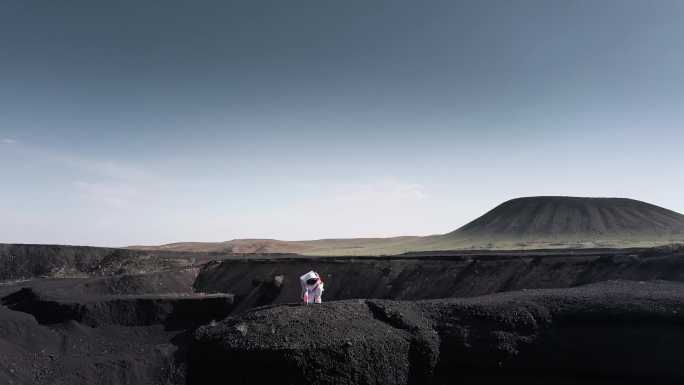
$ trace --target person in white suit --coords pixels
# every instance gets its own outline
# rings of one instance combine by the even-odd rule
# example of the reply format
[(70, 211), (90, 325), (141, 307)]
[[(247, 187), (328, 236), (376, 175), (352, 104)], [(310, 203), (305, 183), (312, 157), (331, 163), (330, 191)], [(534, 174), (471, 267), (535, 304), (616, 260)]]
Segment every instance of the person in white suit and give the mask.
[(321, 279), (318, 273), (314, 271), (310, 271), (300, 277), (300, 282), (302, 289), (302, 298), (305, 304), (318, 303), (322, 303), (322, 296), (324, 289), (324, 284)]

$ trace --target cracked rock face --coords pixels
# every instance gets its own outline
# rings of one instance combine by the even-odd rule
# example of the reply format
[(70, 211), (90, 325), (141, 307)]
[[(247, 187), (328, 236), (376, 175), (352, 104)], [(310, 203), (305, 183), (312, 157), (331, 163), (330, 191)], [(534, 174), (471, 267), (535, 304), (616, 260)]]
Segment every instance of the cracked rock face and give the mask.
[(471, 383), (500, 383), (502, 377), (528, 383), (526, 379), (550, 376), (550, 380), (585, 379), (643, 379), (647, 383), (681, 382), (684, 378), (684, 356), (678, 353), (684, 341), (684, 285), (664, 282), (645, 283), (616, 281), (570, 289), (520, 291), (466, 299), (452, 299), (409, 302), (378, 300), (348, 300), (313, 306), (288, 305), (260, 308), (213, 325), (199, 328), (195, 333), (190, 353), (190, 377), (193, 383), (219, 383), (229, 378), (233, 384), (260, 384), (276, 382), (280, 384), (435, 384), (460, 382), (466, 379)]

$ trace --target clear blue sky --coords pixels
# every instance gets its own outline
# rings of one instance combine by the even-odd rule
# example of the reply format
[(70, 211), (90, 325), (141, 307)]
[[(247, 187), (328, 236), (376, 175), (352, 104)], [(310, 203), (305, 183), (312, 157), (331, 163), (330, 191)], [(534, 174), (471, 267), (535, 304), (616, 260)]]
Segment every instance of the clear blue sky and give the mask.
[(6, 0), (0, 6), (0, 242), (60, 243), (106, 245), (151, 244), (175, 241), (217, 241), (243, 237), (294, 239), (364, 236), (420, 235), (449, 232), (508, 198), (531, 195), (621, 196), (641, 199), (684, 213), (684, 2), (680, 1), (348, 1), (52, 1)]

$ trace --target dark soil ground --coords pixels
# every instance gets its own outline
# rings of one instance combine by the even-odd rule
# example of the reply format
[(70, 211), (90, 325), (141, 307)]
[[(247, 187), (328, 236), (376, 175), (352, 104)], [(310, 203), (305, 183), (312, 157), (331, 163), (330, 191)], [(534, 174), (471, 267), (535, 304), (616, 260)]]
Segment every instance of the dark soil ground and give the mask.
[(0, 384), (112, 384), (183, 384), (185, 375), (183, 364), (177, 365), (175, 357), (179, 349), (172, 341), (182, 337), (182, 331), (168, 331), (161, 325), (139, 327), (108, 325), (92, 328), (75, 321), (68, 321), (51, 326), (41, 325), (29, 314), (2, 308), (0, 314)]
[[(0, 286), (0, 384), (125, 384), (284, 383), (412, 384), (423, 383), (522, 383), (595, 384), (624, 383), (626, 377), (644, 383), (682, 382), (680, 354), (684, 285), (684, 248), (600, 250), (563, 250), (523, 252), (439, 252), (377, 258), (186, 254), (107, 249), (17, 245), (0, 247), (0, 271), (5, 280)], [(319, 271), (326, 282), (325, 301), (340, 301), (312, 307), (300, 306), (298, 276), (311, 269)]]
[[(319, 306), (280, 306), (255, 309), (237, 317), (231, 317), (215, 325), (202, 326), (195, 333), (191, 352), (190, 378), (192, 382), (207, 384), (222, 383), (221, 374), (229, 371), (232, 384), (303, 384), (315, 379), (316, 384), (436, 384), (463, 383), (466, 378), (472, 383), (497, 383), (496, 378), (523, 383), (539, 377), (572, 383), (585, 383), (584, 379), (658, 384), (684, 382), (684, 357), (679, 352), (684, 339), (684, 285), (680, 283), (612, 281), (569, 289), (533, 290), (504, 293), (466, 299), (444, 299), (423, 301), (351, 300), (327, 303)], [(266, 365), (270, 370), (259, 370)]]

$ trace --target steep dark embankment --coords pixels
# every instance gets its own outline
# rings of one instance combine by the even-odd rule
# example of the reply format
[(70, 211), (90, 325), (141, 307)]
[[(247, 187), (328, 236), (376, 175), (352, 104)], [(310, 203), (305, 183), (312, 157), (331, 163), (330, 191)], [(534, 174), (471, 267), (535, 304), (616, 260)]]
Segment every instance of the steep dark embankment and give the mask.
[(152, 251), (82, 246), (23, 244), (0, 244), (0, 281), (28, 279), (39, 277), (58, 277), (109, 276), (127, 274), (140, 274), (192, 267), (208, 261), (233, 257), (231, 254), (178, 252), (159, 250)]
[(29, 288), (25, 288), (2, 298), (2, 304), (10, 309), (32, 314), (40, 324), (57, 324), (73, 320), (91, 327), (95, 327), (105, 324), (113, 324), (131, 326), (142, 326), (162, 324), (171, 329), (178, 329), (194, 327), (216, 320), (224, 319), (230, 312), (233, 306), (233, 296), (229, 294), (152, 295), (104, 296), (99, 297), (62, 299), (43, 295)]
[(24, 280), (16, 282), (11, 282), (0, 285), (0, 296), (4, 296), (24, 287), (32, 288), (38, 292), (59, 298), (87, 298), (95, 296), (144, 294), (165, 294), (169, 293), (184, 294), (194, 293), (193, 285), (199, 270), (198, 268), (190, 268), (144, 274), (129, 274), (99, 277), (69, 278), (57, 278)]
[(320, 273), (326, 283), (324, 298), (330, 300), (357, 298), (375, 298), (407, 300), (473, 296), (520, 289), (569, 287), (612, 279), (620, 279), (640, 281), (657, 280), (684, 281), (684, 247), (639, 250), (609, 250), (579, 253), (571, 251), (519, 254), (511, 253), (474, 255), (470, 254), (412, 257), (362, 258), (296, 258), (275, 260), (259, 259), (222, 261), (210, 264), (201, 270), (195, 283), (195, 290), (205, 292), (229, 292), (236, 295), (237, 310), (241, 311), (255, 306), (278, 303), (298, 302), (300, 293), (298, 277), (312, 268)]
[(495, 384), (542, 383), (545, 378), (551, 383), (577, 384), (596, 383), (681, 383), (684, 379), (684, 357), (679, 352), (684, 340), (684, 289), (680, 283), (610, 282), (577, 288), (506, 293), (468, 299), (453, 299), (411, 302), (372, 300), (345, 301), (314, 306), (280, 306), (254, 310), (238, 317), (198, 329), (191, 349), (190, 376), (192, 384), (223, 383), (228, 372), (231, 384), (303, 383), (332, 384), (435, 384), (450, 383)]

